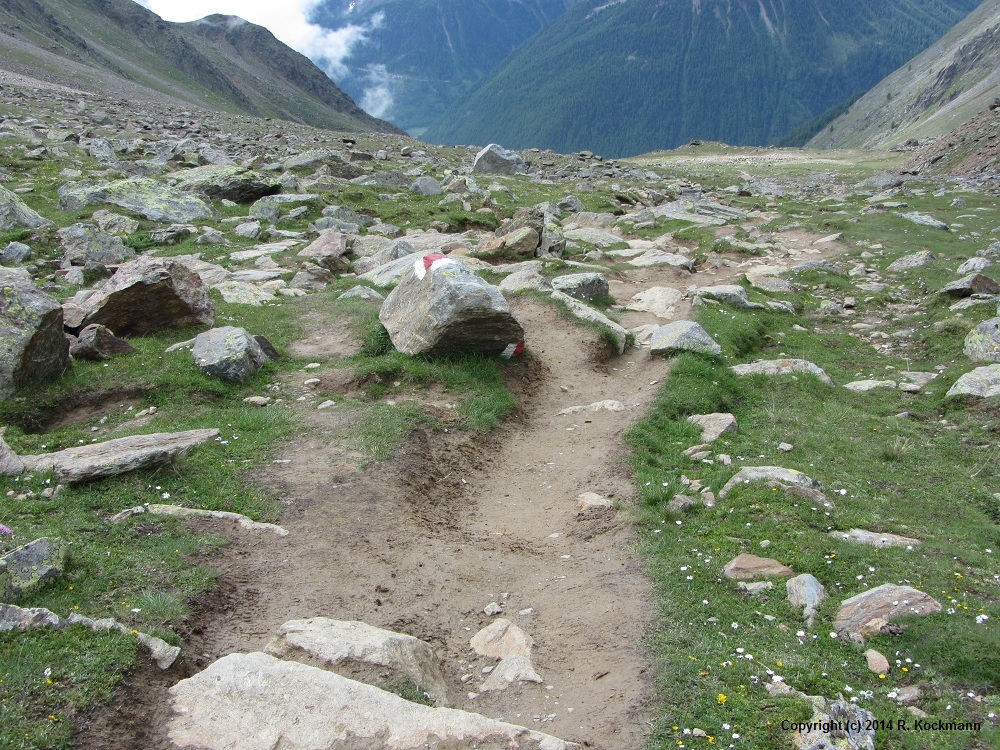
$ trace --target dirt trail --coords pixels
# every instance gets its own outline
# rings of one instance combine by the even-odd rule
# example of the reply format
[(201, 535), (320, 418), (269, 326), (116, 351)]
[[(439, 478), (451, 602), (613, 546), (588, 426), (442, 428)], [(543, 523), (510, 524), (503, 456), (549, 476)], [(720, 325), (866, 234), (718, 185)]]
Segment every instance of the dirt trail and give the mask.
[[(201, 608), (198, 625), (186, 638), (186, 661), (163, 676), (145, 667), (131, 674), (112, 711), (97, 714), (80, 733), (81, 748), (105, 747), (110, 736), (118, 748), (168, 748), (169, 686), (228, 653), (261, 650), (286, 620), (318, 616), (355, 620), (415, 635), (433, 644), (443, 659), (453, 706), (524, 725), (595, 748), (637, 750), (643, 746), (650, 728), (653, 682), (643, 642), (655, 614), (651, 588), (632, 549), (633, 533), (626, 513), (583, 518), (577, 516), (576, 496), (591, 490), (629, 505), (635, 491), (621, 436), (648, 408), (670, 364), (640, 347), (604, 362), (597, 354), (593, 331), (564, 318), (555, 308), (521, 297), (511, 304), (525, 328), (530, 353), (509, 366), (509, 384), (521, 404), (517, 416), (489, 435), (417, 431), (393, 459), (362, 470), (342, 446), (352, 418), (336, 409), (306, 412), (312, 428), (282, 451), (281, 461), (263, 468), (257, 480), (288, 504), (281, 522), (291, 533), (284, 539), (232, 531), (232, 545), (203, 562), (221, 573), (218, 589)], [(544, 683), (519, 683), (502, 692), (478, 694), (484, 667), (495, 664), (472, 653), (468, 639), (493, 619), (482, 612), (493, 601), (535, 640), (534, 664)], [(651, 286), (711, 285), (734, 279), (745, 268), (729, 267), (689, 276), (665, 268), (631, 271), (612, 284), (612, 293), (622, 301)], [(624, 402), (625, 412), (585, 412), (559, 416), (559, 410), (609, 399)], [(621, 322), (627, 326), (668, 322), (644, 313), (625, 313)], [(317, 320), (313, 334), (330, 346), (329, 329)], [(299, 376), (335, 380), (339, 371), (330, 369)], [(678, 304), (676, 318), (688, 317), (689, 302)]]

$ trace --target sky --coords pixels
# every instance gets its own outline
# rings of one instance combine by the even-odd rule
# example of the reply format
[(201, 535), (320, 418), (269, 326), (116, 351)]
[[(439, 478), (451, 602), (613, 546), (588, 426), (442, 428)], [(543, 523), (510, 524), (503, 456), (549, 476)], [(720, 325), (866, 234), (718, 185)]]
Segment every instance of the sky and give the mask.
[[(310, 12), (321, 0), (188, 0), (135, 0), (167, 21), (188, 22), (214, 14), (234, 15), (267, 28), (281, 41), (310, 58), (335, 81), (353, 74), (344, 62), (354, 48), (364, 43), (368, 36), (381, 22), (381, 17), (377, 15), (366, 25), (347, 24), (337, 30), (329, 30), (308, 22)], [(386, 70), (377, 68), (364, 74), (366, 78), (365, 93), (358, 105), (377, 117), (388, 116), (392, 102)]]

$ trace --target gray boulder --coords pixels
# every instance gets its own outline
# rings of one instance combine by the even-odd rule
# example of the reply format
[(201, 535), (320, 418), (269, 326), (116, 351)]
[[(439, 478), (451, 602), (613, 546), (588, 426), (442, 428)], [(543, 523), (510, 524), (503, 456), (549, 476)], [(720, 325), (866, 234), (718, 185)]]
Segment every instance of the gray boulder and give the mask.
[(319, 237), (304, 249), (298, 253), (298, 257), (307, 259), (331, 272), (339, 273), (347, 271), (350, 267), (350, 262), (346, 256), (350, 251), (349, 239), (345, 234), (330, 230), (320, 232)]
[(920, 267), (935, 262), (934, 254), (926, 249), (900, 258), (889, 265), (886, 270), (889, 272), (896, 272)]
[(281, 192), (281, 181), (278, 176), (253, 170), (241, 166), (209, 165), (177, 172), (171, 175), (181, 189), (201, 193), (215, 200), (229, 200), (239, 203), (251, 203), (263, 197)]
[(575, 317), (586, 322), (597, 324), (609, 332), (614, 341), (616, 352), (622, 355), (628, 340), (629, 332), (620, 325), (607, 317), (597, 310), (557, 290), (553, 290), (550, 297), (560, 303)]
[(696, 295), (712, 299), (739, 309), (767, 309), (764, 305), (750, 301), (746, 291), (741, 285), (719, 285), (697, 289)]
[(196, 324), (209, 325), (214, 324), (214, 308), (207, 288), (199, 276), (180, 263), (169, 258), (161, 259), (145, 256), (141, 256), (120, 266), (117, 272), (97, 290), (78, 305), (82, 312), (79, 325), (102, 324), (121, 336), (139, 336), (162, 329)]
[(300, 193), (290, 194), (280, 193), (267, 196), (258, 200), (250, 207), (249, 215), (253, 218), (269, 221), (273, 223), (279, 219), (283, 206), (309, 204), (318, 205), (322, 203), (322, 198), (318, 194)]
[(31, 248), (29, 246), (19, 242), (10, 242), (0, 253), (0, 264), (7, 265), (15, 265), (29, 260), (32, 256)]
[(377, 291), (369, 287), (363, 285), (359, 285), (339, 295), (337, 299), (354, 298), (358, 298), (378, 304), (381, 304), (385, 297)]
[(331, 283), (335, 281), (334, 275), (327, 269), (311, 263), (302, 263), (299, 270), (288, 285), (293, 289), (298, 289), (318, 291), (324, 289)]
[(976, 326), (967, 336), (964, 343), (964, 354), (974, 361), (991, 362), (1000, 362), (1000, 316), (985, 321)]
[(375, 685), (384, 680), (385, 676), (405, 679), (427, 693), (438, 706), (448, 706), (447, 687), (439, 661), (430, 645), (412, 636), (382, 629), (357, 621), (338, 621), (321, 617), (288, 621), (281, 626), (279, 635), (266, 646), (265, 652), (278, 658), (298, 660), (322, 667), (348, 678)]
[(608, 297), (610, 293), (610, 287), (604, 275), (599, 273), (580, 273), (565, 275), (553, 278), (551, 283), (553, 288), (575, 298), (583, 300), (591, 300)]
[(22, 593), (38, 588), (49, 581), (57, 579), (62, 576), (69, 551), (68, 545), (59, 539), (41, 538), (20, 547), (0, 557), (0, 597), (5, 601), (10, 602)]
[(69, 346), (63, 332), (63, 311), (57, 300), (40, 290), (25, 270), (0, 268), (0, 399), (4, 399), (26, 383), (43, 381), (61, 374), (69, 366)]
[(481, 748), (485, 750), (578, 750), (580, 746), (525, 728), (449, 708), (436, 708), (412, 703), (386, 691), (317, 668), (280, 660), (262, 653), (228, 655), (194, 676), (181, 681), (169, 690), (174, 706), (168, 734), (175, 746), (217, 750), (238, 747), (242, 750), (272, 750), (285, 747), (300, 750), (354, 750), (388, 748), (407, 750)]
[(51, 223), (29, 207), (14, 193), (0, 186), (0, 230), (5, 230), (17, 228), (39, 228)]
[(692, 321), (676, 321), (665, 326), (661, 326), (653, 333), (650, 343), (650, 350), (652, 354), (670, 354), (687, 351), (719, 358), (722, 353), (722, 349), (700, 325)]
[(76, 340), (70, 347), (70, 356), (76, 360), (105, 361), (115, 357), (134, 353), (135, 349), (126, 341), (115, 336), (111, 330), (102, 325), (92, 324), (82, 329)]
[(422, 196), (432, 196), (441, 195), (443, 192), (441, 185), (437, 180), (429, 176), (420, 176), (410, 185), (410, 191)]
[(968, 297), (974, 294), (989, 294), (993, 295), (1000, 294), (1000, 285), (991, 278), (979, 273), (974, 273), (950, 283), (940, 289), (938, 293), (956, 297)]
[(633, 296), (625, 305), (626, 309), (641, 312), (649, 312), (658, 317), (666, 319), (674, 318), (676, 307), (684, 297), (683, 293), (675, 289), (666, 287), (651, 287)]
[(985, 248), (981, 249), (976, 252), (976, 257), (981, 257), (1000, 260), (1000, 241), (997, 241)]
[(231, 326), (225, 326), (207, 331), (198, 335), (195, 339), (191, 352), (200, 370), (206, 375), (233, 382), (242, 382), (257, 372), (269, 359), (257, 340), (244, 329)]
[(519, 155), (511, 152), (496, 144), (490, 144), (478, 153), (474, 161), (473, 171), (480, 174), (503, 175), (512, 175), (526, 172), (527, 167), (523, 158)]
[(134, 178), (91, 186), (68, 184), (59, 188), (59, 206), (62, 211), (76, 211), (90, 205), (105, 203), (116, 205), (139, 213), (151, 220), (160, 222), (186, 224), (198, 219), (212, 216), (212, 209), (207, 203), (193, 195), (152, 179), (144, 178)]
[(964, 396), (962, 395), (990, 398), (1000, 397), (1000, 364), (977, 368), (959, 378), (949, 390), (946, 395), (947, 397)]
[(410, 355), (427, 354), (432, 355), (452, 351), (474, 351), (489, 354), (513, 353), (523, 340), (523, 330), (500, 291), (482, 279), (460, 262), (447, 257), (430, 255), (416, 260), (412, 267), (383, 303), (379, 318), (387, 330), (394, 345), (399, 351)]
[(77, 223), (56, 232), (64, 251), (64, 267), (77, 266), (92, 268), (119, 264), (135, 257), (135, 252), (124, 244), (121, 237), (101, 231), (91, 224)]
[(738, 432), (738, 425), (736, 417), (730, 413), (714, 413), (701, 415), (692, 415), (688, 417), (687, 421), (702, 428), (700, 442), (704, 444), (710, 444), (725, 434)]

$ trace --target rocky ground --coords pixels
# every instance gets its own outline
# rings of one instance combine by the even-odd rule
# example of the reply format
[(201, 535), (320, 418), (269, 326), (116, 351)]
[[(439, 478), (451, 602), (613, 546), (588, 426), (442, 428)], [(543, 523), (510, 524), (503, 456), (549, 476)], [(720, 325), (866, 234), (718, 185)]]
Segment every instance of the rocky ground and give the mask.
[[(392, 736), (393, 747), (423, 747), (429, 736), (462, 731), (488, 746), (637, 748), (691, 743), (778, 747), (772, 735), (716, 715), (731, 688), (710, 689), (708, 665), (682, 686), (666, 678), (713, 657), (700, 651), (675, 664), (656, 645), (691, 626), (710, 644), (720, 619), (737, 626), (736, 604), (709, 617), (682, 615), (676, 598), (701, 599), (664, 580), (657, 545), (666, 523), (724, 527), (723, 500), (757, 481), (836, 512), (807, 468), (814, 466), (790, 442), (777, 445), (771, 468), (741, 456), (721, 432), (692, 437), (685, 412), (670, 453), (636, 462), (638, 434), (670, 408), (663, 394), (676, 360), (756, 374), (755, 388), (781, 373), (856, 394), (887, 392), (931, 413), (931, 391), (989, 404), (997, 397), (997, 226), (995, 184), (971, 179), (928, 185), (880, 171), (889, 157), (695, 147), (623, 162), (582, 154), (433, 147), (393, 135), (335, 134), (301, 126), (107, 99), (8, 76), (0, 132), (0, 258), (23, 315), (8, 303), (6, 341), (3, 379), (10, 421), (3, 550), (12, 554), (40, 524), (30, 506), (43, 500), (52, 516), (103, 480), (121, 491), (100, 505), (96, 551), (121, 527), (149, 537), (164, 533), (151, 517), (210, 507), (231, 514), (183, 521), (192, 532), (226, 537), (183, 558), (218, 574), (186, 615), (147, 626), (181, 649), (155, 668), (141, 654), (105, 708), (31, 696), (17, 721), (29, 746), (150, 748), (252, 746), (329, 747), (331, 733), (348, 732), (347, 748)], [(791, 552), (775, 523), (759, 546), (730, 530), (710, 543), (721, 545), (704, 604), (722, 589), (765, 619), (800, 622), (765, 599), (777, 580), (809, 620), (849, 645), (896, 628), (898, 598), (928, 595), (899, 588), (860, 602)], [(295, 426), (257, 451), (235, 452), (255, 429), (214, 423), (209, 447), (246, 467), (241, 479), (278, 507), (179, 492), (150, 467), (177, 460), (167, 444), (107, 448), (123, 432), (162, 431), (184, 403), (151, 405), (152, 389), (122, 390), (145, 367), (191, 372), (190, 414), (231, 414), (264, 434), (282, 419)], [(458, 340), (462, 349), (512, 356), (501, 380), (517, 407), (496, 430), (472, 431), (466, 393), (401, 364), (363, 359), (397, 349), (418, 363), (435, 360)], [(103, 616), (123, 639), (142, 630), (141, 608), (96, 598), (51, 593), (75, 574), (61, 547), (38, 553), (54, 572), (18, 583), (4, 601), (52, 612), (4, 611), (13, 628), (68, 627), (53, 611), (84, 606), (92, 628)], [(363, 623), (423, 640), (430, 654), (387, 664), (382, 634), (321, 635), (311, 646), (273, 644), (278, 635), (327, 626), (314, 618)], [(775, 680), (764, 700), (811, 698), (817, 716), (871, 717), (823, 682), (796, 675)], [(995, 607), (996, 565), (979, 549), (969, 568), (987, 622)], [(918, 542), (890, 515), (852, 535), (878, 547)], [(51, 452), (62, 428), (103, 446), (100, 460)], [(826, 365), (833, 377), (810, 361), (843, 346), (790, 344), (798, 336), (825, 343), (835, 333), (865, 348)], [(49, 406), (47, 387), (69, 377), (89, 377), (92, 390)], [(978, 690), (971, 717), (994, 724), (995, 687)], [(995, 454), (976, 474), (984, 505), (997, 490)], [(924, 329), (965, 342), (963, 357), (928, 347)], [(912, 228), (915, 246), (877, 242), (883, 220), (899, 238)], [(351, 324), (380, 307), (387, 336)], [(743, 434), (766, 430), (740, 413), (753, 399), (731, 399)], [(136, 506), (129, 478), (137, 469), (154, 501)], [(163, 365), (136, 362), (152, 350), (143, 340), (170, 345)], [(342, 674), (392, 689), (373, 691), (331, 675)], [(969, 420), (990, 420), (989, 407), (970, 406)], [(875, 730), (853, 739), (851, 747), (873, 747)], [(891, 666), (870, 655), (872, 681)], [(348, 643), (369, 656), (332, 657)], [(681, 703), (702, 705), (688, 726)], [(434, 283), (441, 302), (421, 307)], [(919, 615), (943, 610), (928, 596)], [(755, 557), (773, 541), (777, 560)], [(56, 480), (35, 493), (34, 475)], [(98, 389), (103, 366), (114, 392)], [(838, 529), (858, 514), (841, 509)], [(487, 299), (470, 314), (460, 302)], [(54, 711), (40, 722), (31, 706)]]

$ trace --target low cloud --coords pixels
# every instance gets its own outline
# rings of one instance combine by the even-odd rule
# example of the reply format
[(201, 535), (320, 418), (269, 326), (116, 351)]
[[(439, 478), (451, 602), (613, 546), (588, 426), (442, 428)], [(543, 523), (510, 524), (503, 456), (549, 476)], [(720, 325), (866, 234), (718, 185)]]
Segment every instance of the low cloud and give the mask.
[(390, 115), (393, 103), (390, 74), (384, 65), (375, 65), (367, 71), (367, 79), (365, 91), (359, 106), (373, 116), (383, 118)]

